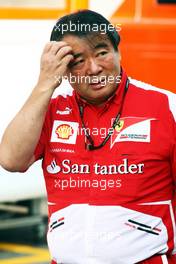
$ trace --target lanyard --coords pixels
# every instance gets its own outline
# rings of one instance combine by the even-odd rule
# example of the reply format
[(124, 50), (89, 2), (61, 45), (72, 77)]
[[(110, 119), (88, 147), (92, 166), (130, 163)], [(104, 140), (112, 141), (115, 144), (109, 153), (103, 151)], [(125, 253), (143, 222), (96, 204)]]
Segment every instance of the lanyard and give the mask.
[(99, 145), (95, 145), (93, 139), (87, 131), (84, 121), (84, 116), (83, 118), (84, 113), (84, 109), (83, 106), (78, 103), (79, 111), (81, 119), (82, 127), (86, 138), (88, 142), (87, 144), (86, 142), (86, 149), (91, 151), (94, 150), (102, 148), (107, 142), (113, 133), (115, 131), (113, 131), (117, 125), (120, 119), (124, 103), (125, 97), (126, 94), (128, 89), (129, 83), (129, 79), (127, 78), (124, 91), (121, 105), (119, 111), (116, 116), (111, 128), (111, 129), (107, 130), (109, 131), (105, 138), (104, 139)]

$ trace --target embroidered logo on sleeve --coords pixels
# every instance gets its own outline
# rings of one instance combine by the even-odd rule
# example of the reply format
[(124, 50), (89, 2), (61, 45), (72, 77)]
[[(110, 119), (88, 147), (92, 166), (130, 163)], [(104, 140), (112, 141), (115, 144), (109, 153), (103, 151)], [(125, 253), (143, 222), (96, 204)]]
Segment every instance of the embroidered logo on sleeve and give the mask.
[(71, 122), (65, 121), (55, 120), (53, 125), (51, 137), (51, 142), (59, 142), (69, 144), (75, 144), (76, 142), (77, 135), (78, 131), (78, 126), (80, 125), (76, 122)]
[(111, 137), (111, 149), (115, 143), (118, 142), (130, 141), (137, 142), (150, 142), (151, 136), (151, 120), (156, 120), (153, 118), (149, 118), (129, 117), (124, 117), (126, 118), (121, 118), (119, 122), (115, 128), (114, 132)]

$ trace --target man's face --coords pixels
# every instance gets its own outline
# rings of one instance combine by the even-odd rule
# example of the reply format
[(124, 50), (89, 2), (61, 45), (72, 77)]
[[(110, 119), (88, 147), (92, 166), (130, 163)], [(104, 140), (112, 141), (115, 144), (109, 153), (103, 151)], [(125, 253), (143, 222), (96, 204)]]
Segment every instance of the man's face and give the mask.
[(70, 64), (68, 74), (73, 77), (70, 82), (72, 86), (80, 96), (86, 100), (90, 103), (95, 104), (101, 104), (107, 100), (116, 90), (119, 82), (120, 68), (120, 56), (118, 52), (114, 50), (114, 48), (106, 35), (91, 35), (84, 38), (80, 38), (75, 36), (70, 35), (66, 35), (62, 40), (72, 47), (72, 50), (74, 58)]

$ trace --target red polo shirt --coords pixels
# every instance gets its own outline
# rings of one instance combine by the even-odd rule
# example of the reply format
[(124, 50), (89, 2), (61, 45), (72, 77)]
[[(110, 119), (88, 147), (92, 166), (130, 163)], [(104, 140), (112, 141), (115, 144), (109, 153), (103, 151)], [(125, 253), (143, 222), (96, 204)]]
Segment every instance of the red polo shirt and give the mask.
[[(43, 158), (43, 168), (47, 191), (50, 217), (48, 239), (53, 258), (59, 262), (72, 263), (88, 263), (89, 259), (95, 258), (98, 263), (136, 263), (156, 254), (163, 254), (174, 250), (175, 230), (174, 202), (176, 167), (176, 129), (174, 117), (176, 113), (175, 106), (175, 95), (169, 92), (163, 91), (154, 87), (131, 80), (124, 101), (123, 97), (127, 79), (127, 75), (123, 72), (121, 81), (114, 95), (101, 107), (94, 106), (77, 97), (75, 93), (70, 96), (59, 96), (51, 101), (49, 106), (41, 136), (35, 152), (36, 159)], [(83, 108), (83, 119), (86, 127), (90, 133), (95, 145), (100, 145), (112, 127), (113, 121), (123, 104), (120, 120), (107, 143), (102, 148), (91, 151), (86, 149), (87, 139), (83, 130), (77, 100)], [(67, 232), (73, 232), (70, 242), (65, 237)], [(102, 241), (99, 236), (104, 231), (108, 237)], [(64, 253), (67, 246), (72, 257)], [(91, 238), (84, 235), (91, 233), (95, 234)], [(116, 250), (121, 244), (121, 250)]]

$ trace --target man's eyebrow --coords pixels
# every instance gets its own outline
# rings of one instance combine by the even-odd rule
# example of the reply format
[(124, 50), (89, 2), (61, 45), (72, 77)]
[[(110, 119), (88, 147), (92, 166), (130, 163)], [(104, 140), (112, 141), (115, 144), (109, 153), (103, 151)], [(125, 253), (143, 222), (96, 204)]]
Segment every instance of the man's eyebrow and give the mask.
[(108, 48), (108, 44), (103, 42), (98, 44), (93, 48), (97, 49), (102, 48)]
[[(103, 42), (98, 44), (93, 48), (95, 49), (104, 48), (108, 48), (108, 44)], [(84, 54), (82, 53), (75, 53), (74, 55), (73, 53), (74, 59), (76, 59), (82, 56)]]
[[(100, 43), (95, 46), (94, 45), (94, 49), (104, 48), (108, 48), (109, 47), (107, 43), (103, 42), (101, 43)], [(74, 55), (73, 53), (74, 59), (75, 59), (82, 56), (84, 54), (82, 53), (75, 53)]]

